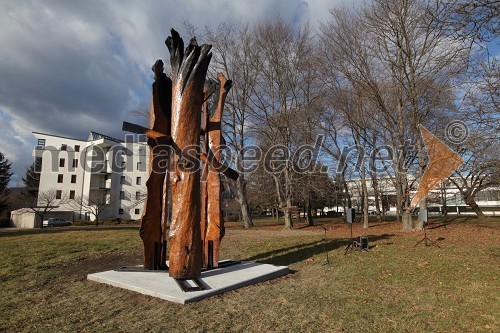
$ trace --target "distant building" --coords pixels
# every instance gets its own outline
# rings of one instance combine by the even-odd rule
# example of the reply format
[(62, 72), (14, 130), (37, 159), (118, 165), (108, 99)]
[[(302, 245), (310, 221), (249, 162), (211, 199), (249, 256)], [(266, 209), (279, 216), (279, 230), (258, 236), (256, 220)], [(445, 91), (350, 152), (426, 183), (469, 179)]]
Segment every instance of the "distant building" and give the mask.
[(39, 206), (42, 193), (55, 190), (57, 199), (54, 205), (63, 202), (54, 212), (60, 211), (72, 212), (73, 220), (95, 219), (78, 204), (101, 197), (105, 204), (105, 208), (99, 218), (105, 218), (116, 217), (128, 219), (137, 219), (141, 218), (146, 191), (146, 181), (148, 177), (147, 165), (149, 150), (145, 142), (127, 142), (94, 132), (90, 132), (88, 139), (84, 140), (36, 132), (32, 132), (38, 141), (33, 152), (34, 157), (42, 159), (40, 175), (39, 196)]
[[(427, 206), (430, 213), (443, 213), (445, 207), (449, 215), (475, 215), (470, 207), (464, 201), (459, 191), (448, 179), (427, 195)], [(397, 199), (396, 190), (392, 181), (389, 177), (381, 177), (378, 179), (379, 199), (379, 206), (382, 212), (388, 214), (396, 214), (397, 208)], [(495, 216), (500, 215), (500, 187), (490, 187), (479, 192), (476, 197), (476, 202), (485, 215), (491, 215)], [(348, 186), (351, 197), (353, 207), (362, 212), (363, 199), (361, 181), (360, 179), (353, 179), (348, 181)], [(370, 214), (374, 214), (376, 209), (375, 195), (371, 178), (367, 178), (368, 202)], [(416, 192), (418, 187), (418, 182), (414, 181), (409, 194), (410, 200)], [(332, 207), (331, 210), (338, 207)], [(411, 181), (415, 180), (410, 178)]]

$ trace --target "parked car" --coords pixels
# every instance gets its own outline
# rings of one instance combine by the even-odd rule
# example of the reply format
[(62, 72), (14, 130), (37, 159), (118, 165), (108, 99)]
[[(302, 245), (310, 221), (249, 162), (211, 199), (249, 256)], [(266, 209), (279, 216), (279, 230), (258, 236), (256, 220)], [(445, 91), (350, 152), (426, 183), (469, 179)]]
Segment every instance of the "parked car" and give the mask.
[(50, 218), (48, 219), (43, 221), (43, 227), (47, 227), (64, 226), (68, 226), (72, 225), (72, 223), (71, 221), (67, 221), (61, 218)]

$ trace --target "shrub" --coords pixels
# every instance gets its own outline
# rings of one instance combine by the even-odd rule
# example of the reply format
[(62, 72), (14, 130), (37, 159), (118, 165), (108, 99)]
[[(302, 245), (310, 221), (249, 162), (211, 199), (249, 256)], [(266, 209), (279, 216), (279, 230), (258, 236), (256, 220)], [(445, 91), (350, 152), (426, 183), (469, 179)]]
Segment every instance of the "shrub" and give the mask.
[(2, 228), (6, 227), (10, 227), (10, 218), (3, 218), (5, 219), (0, 219), (0, 227)]

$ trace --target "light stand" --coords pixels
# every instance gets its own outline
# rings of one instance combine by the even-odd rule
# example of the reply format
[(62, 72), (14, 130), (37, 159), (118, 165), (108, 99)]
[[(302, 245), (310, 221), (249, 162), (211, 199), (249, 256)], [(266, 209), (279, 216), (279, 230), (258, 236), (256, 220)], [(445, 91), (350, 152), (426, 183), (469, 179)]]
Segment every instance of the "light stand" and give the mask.
[(348, 208), (347, 210), (346, 219), (348, 224), (349, 222), (350, 226), (350, 231), (351, 239), (350, 243), (346, 247), (344, 255), (346, 255), (348, 251), (348, 250), (352, 248), (354, 243), (353, 232), (353, 225), (355, 218), (355, 209), (353, 208)]
[(415, 244), (414, 247), (415, 247), (423, 242), (424, 242), (426, 247), (432, 245), (436, 246), (439, 248), (441, 247), (435, 242), (429, 238), (427, 236), (427, 232), (426, 234), (427, 229), (428, 213), (427, 209), (424, 209), (419, 211), (419, 220), (423, 222), (424, 237)]

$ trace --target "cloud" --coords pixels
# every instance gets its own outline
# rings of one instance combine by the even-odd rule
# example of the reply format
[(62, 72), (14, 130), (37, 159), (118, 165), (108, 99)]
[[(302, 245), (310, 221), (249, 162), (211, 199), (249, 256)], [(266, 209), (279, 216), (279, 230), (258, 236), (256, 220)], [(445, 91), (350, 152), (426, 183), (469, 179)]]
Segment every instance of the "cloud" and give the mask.
[(129, 0), (121, 1), (39, 1), (19, 0), (0, 2), (0, 43), (2, 50), (0, 57), (0, 149), (13, 163), (16, 175), (23, 175), (26, 166), (32, 162), (31, 150), (35, 142), (30, 131), (36, 131), (80, 138), (86, 138), (90, 130), (121, 137), (121, 120), (134, 120), (129, 110), (149, 104), (152, 75), (150, 68), (156, 59), (161, 58), (168, 63), (168, 51), (163, 43), (173, 26), (187, 37), (183, 29), (182, 20), (188, 20), (201, 31), (205, 25), (215, 25), (228, 20), (248, 20), (253, 21), (278, 15), (282, 18), (294, 22), (310, 21), (314, 25), (319, 19), (323, 19), (335, 2), (324, 0), (283, 0), (279, 1), (257, 0), (247, 1), (213, 0), (209, 2), (198, 0), (142, 1)]

